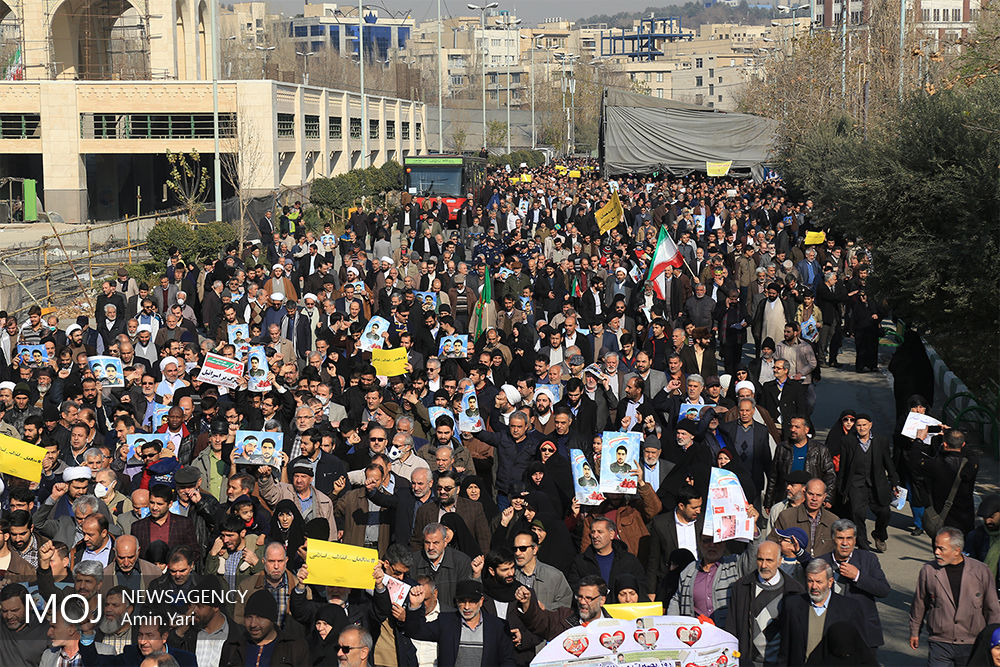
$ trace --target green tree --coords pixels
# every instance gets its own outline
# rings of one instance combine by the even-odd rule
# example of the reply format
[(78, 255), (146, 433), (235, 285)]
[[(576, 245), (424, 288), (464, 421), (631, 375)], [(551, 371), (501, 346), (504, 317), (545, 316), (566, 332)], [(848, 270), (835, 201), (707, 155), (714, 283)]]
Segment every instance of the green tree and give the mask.
[(174, 153), (168, 150), (166, 155), (170, 168), (170, 173), (166, 183), (167, 187), (174, 195), (186, 211), (189, 222), (196, 222), (198, 217), (205, 209), (205, 202), (209, 193), (208, 185), (210, 181), (207, 167), (201, 165), (199, 151), (193, 151), (189, 154), (179, 153)]
[(487, 145), (490, 147), (497, 147), (506, 146), (507, 128), (507, 124), (501, 121), (493, 120), (487, 122)]
[(791, 187), (816, 202), (822, 222), (841, 234), (856, 237), (872, 249), (875, 272), (872, 287), (891, 307), (893, 314), (930, 332), (931, 339), (960, 376), (973, 387), (996, 375), (1000, 321), (996, 304), (1000, 273), (1000, 78), (986, 77), (968, 87), (960, 86), (931, 95), (916, 91), (879, 130), (870, 130), (867, 137), (846, 117), (830, 119), (804, 135), (802, 141), (785, 149), (779, 169)]

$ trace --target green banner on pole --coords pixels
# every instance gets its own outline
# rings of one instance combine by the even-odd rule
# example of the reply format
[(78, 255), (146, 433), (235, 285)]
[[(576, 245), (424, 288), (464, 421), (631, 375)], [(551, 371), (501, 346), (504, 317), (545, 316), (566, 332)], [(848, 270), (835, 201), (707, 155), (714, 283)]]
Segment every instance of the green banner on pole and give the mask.
[(25, 179), (23, 182), (23, 199), (24, 197), (23, 218), (25, 222), (33, 222), (38, 220), (36, 188), (36, 181), (33, 179)]

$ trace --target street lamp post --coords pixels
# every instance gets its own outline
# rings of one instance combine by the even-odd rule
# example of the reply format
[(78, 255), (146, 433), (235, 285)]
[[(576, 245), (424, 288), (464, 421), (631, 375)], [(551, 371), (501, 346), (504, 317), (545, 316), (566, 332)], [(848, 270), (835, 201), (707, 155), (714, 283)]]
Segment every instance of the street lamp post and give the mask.
[(482, 99), (482, 122), (483, 140), (482, 144), (483, 148), (487, 147), (486, 97), (486, 70), (487, 44), (485, 14), (487, 10), (494, 9), (499, 6), (499, 2), (491, 2), (484, 5), (466, 4), (470, 10), (478, 10), (481, 15), (482, 44), (480, 49), (481, 59)]
[(570, 97), (569, 105), (566, 109), (567, 133), (566, 131), (567, 151), (567, 155), (571, 155), (574, 151), (575, 137), (575, 79), (572, 68), (576, 62), (580, 57), (579, 55), (561, 54), (556, 53), (556, 58), (562, 65), (564, 85), (563, 97), (565, 101), (565, 87), (569, 87)]
[(361, 168), (366, 168), (368, 159), (368, 139), (367, 102), (365, 94), (365, 66), (363, 32), (364, 25), (363, 6), (363, 0), (358, 0), (358, 45), (360, 97), (361, 111)]
[[(783, 13), (791, 13), (792, 21), (792, 48), (794, 51), (794, 45), (796, 32), (797, 16), (797, 12), (803, 10), (812, 8), (812, 4), (803, 4), (795, 6), (783, 5), (778, 5), (778, 9)], [(810, 26), (812, 22), (812, 19), (810, 19)]]
[(309, 73), (308, 58), (316, 54), (312, 51), (306, 52), (300, 52), (296, 51), (296, 56), (303, 56), (304, 62), (303, 85), (308, 85), (309, 81)]
[(521, 37), (531, 40), (530, 57), (530, 74), (531, 96), (531, 147), (533, 151), (536, 147), (536, 129), (535, 106), (535, 92), (534, 61), (534, 53), (537, 48), (537, 41), (538, 37), (534, 35)]
[(275, 46), (255, 46), (254, 48), (259, 51), (263, 51), (262, 74), (262, 79), (266, 79), (267, 75), (266, 71), (268, 60), (268, 54), (276, 48)]
[(218, 41), (219, 32), (217, 10), (218, 0), (210, 0), (210, 16), (212, 36), (212, 80), (213, 102), (213, 128), (214, 150), (213, 161), (214, 177), (213, 181), (214, 193), (214, 221), (222, 221), (222, 210), (220, 140), (219, 111), (219, 99), (218, 82), (220, 69), (219, 56), (221, 50)]
[[(512, 90), (510, 64), (512, 58), (509, 54), (509, 44), (511, 40), (509, 36), (509, 31), (510, 27), (521, 23), (521, 19), (511, 19), (510, 14), (503, 16), (503, 20), (497, 19), (497, 25), (504, 25), (504, 41), (505, 43), (504, 54), (506, 69), (507, 115), (507, 139), (506, 146), (508, 156), (511, 152), (511, 96)], [(520, 50), (518, 45), (516, 51), (519, 56)]]
[(437, 0), (437, 49), (438, 71), (438, 123), (439, 153), (443, 153), (443, 88), (444, 84), (443, 65), (442, 29), (443, 27), (441, 11), (441, 0)]

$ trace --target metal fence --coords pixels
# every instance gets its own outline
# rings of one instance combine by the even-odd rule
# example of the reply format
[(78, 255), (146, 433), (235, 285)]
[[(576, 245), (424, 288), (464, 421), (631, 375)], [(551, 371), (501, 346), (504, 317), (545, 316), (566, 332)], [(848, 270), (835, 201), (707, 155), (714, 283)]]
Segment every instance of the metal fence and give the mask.
[(19, 314), (36, 304), (44, 308), (64, 306), (96, 287), (104, 276), (114, 272), (119, 265), (130, 265), (150, 258), (146, 249), (146, 234), (160, 220), (184, 215), (179, 209), (109, 223), (88, 226), (42, 236), (36, 244), (5, 248), (0, 254), (0, 307), (10, 313)]

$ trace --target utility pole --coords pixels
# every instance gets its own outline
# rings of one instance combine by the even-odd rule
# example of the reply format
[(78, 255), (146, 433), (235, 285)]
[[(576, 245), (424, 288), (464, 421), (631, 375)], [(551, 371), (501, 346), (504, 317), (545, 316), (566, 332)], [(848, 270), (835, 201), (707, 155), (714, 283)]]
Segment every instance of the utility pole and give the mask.
[(441, 11), (441, 0), (437, 0), (437, 33), (438, 77), (438, 125), (439, 147), (439, 153), (443, 153), (443, 114), (444, 116), (443, 101), (444, 71), (443, 64), (442, 31), (443, 25)]
[(903, 102), (904, 92), (904, 62), (905, 34), (906, 6), (906, 0), (900, 0), (899, 40), (899, 63), (898, 86), (898, 97), (900, 102)]
[(316, 54), (312, 51), (306, 52), (300, 52), (296, 51), (296, 56), (303, 56), (304, 62), (303, 85), (308, 85), (309, 81), (309, 73), (308, 58)]
[[(521, 23), (521, 19), (511, 19), (510, 14), (505, 14), (503, 20), (497, 19), (497, 24), (504, 26), (504, 57), (506, 66), (507, 118), (507, 139), (506, 146), (508, 156), (511, 152), (511, 101), (512, 89), (510, 64), (513, 57), (509, 54), (511, 41), (509, 34), (509, 30), (512, 25), (515, 26)], [(519, 57), (519, 39), (515, 48), (515, 52)]]
[(466, 4), (470, 10), (478, 10), (481, 15), (482, 44), (479, 52), (482, 60), (481, 65), (482, 91), (482, 130), (483, 134), (482, 147), (487, 148), (486, 95), (486, 70), (487, 42), (485, 16), (485, 12), (490, 9), (494, 9), (499, 6), (499, 2), (491, 2), (485, 5)]
[(537, 37), (533, 34), (529, 37), (525, 36), (525, 38), (530, 39), (531, 43), (530, 54), (530, 74), (531, 96), (531, 147), (533, 151), (536, 147), (536, 125), (535, 102), (535, 91), (534, 58), (534, 53), (537, 47)]

